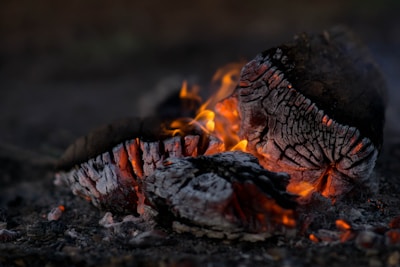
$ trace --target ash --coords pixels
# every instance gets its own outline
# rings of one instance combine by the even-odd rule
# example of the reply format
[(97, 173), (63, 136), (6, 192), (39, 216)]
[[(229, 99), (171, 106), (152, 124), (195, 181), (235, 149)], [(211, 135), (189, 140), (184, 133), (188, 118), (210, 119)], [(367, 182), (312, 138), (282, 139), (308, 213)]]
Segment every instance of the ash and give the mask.
[[(27, 171), (36, 166), (34, 176), (29, 181), (23, 178), (30, 174), (20, 170), (14, 183), (1, 189), (0, 236), (0, 262), (2, 266), (83, 266), (117, 266), (121, 265), (144, 266), (202, 266), (206, 264), (213, 266), (251, 265), (292, 266), (331, 266), (350, 265), (395, 266), (399, 264), (400, 200), (397, 195), (400, 190), (399, 171), (400, 143), (389, 139), (378, 162), (374, 175), (379, 182), (377, 193), (359, 193), (332, 205), (331, 200), (315, 198), (310, 205), (306, 204), (301, 206), (298, 211), (300, 215), (297, 236), (276, 235), (262, 242), (244, 242), (195, 237), (191, 234), (177, 234), (166, 228), (162, 228), (152, 224), (150, 220), (141, 220), (133, 216), (120, 216), (100, 211), (88, 202), (73, 195), (68, 188), (56, 188), (53, 184), (53, 171), (46, 167), (45, 159), (40, 165), (44, 168), (38, 168), (37, 161), (24, 160)], [(19, 153), (10, 149), (7, 152), (8, 162), (1, 160), (3, 167), (7, 164), (21, 165)], [(61, 206), (66, 207), (60, 217), (54, 220), (48, 220), (49, 212)], [(338, 225), (338, 219), (347, 223), (349, 227)]]

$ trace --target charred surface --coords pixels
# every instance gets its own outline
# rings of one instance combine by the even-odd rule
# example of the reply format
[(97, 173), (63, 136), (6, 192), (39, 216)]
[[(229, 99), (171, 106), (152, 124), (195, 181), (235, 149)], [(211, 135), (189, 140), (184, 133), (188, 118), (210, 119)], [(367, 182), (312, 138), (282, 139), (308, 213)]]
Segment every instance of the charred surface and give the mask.
[[(187, 156), (196, 156), (200, 153), (214, 153), (222, 151), (223, 144), (217, 139), (204, 133), (200, 136), (201, 131), (193, 127), (186, 129), (185, 133), (191, 131), (194, 135), (176, 136), (168, 136), (169, 134), (164, 132), (164, 125), (160, 124), (156, 127), (154, 126), (155, 120), (148, 123), (136, 120), (130, 120), (125, 123), (119, 122), (116, 127), (108, 126), (79, 139), (68, 148), (61, 160), (60, 166), (70, 166), (73, 162), (73, 167), (65, 171), (61, 170), (56, 175), (56, 183), (65, 184), (71, 188), (73, 193), (89, 200), (98, 208), (124, 213), (134, 213), (143, 211), (144, 198), (141, 189), (141, 180), (154, 172), (156, 168), (161, 167), (163, 162), (167, 158), (179, 158)], [(103, 150), (130, 132), (130, 138), (85, 161), (81, 161), (99, 149), (98, 147), (91, 149), (96, 145), (103, 145)], [(108, 134), (121, 128), (123, 133), (107, 142)], [(135, 128), (129, 123), (140, 122)]]
[(309, 36), (304, 34), (297, 37), (294, 42), (270, 49), (260, 54), (243, 68), (239, 87), (234, 96), (238, 98), (241, 120), (240, 130), (241, 136), (249, 141), (248, 149), (259, 157), (263, 166), (272, 170), (288, 172), (292, 176), (291, 189), (297, 193), (302, 193), (299, 185), (305, 183), (315, 191), (333, 199), (344, 195), (356, 186), (369, 184), (368, 178), (373, 168), (382, 143), (386, 89), (380, 73), (364, 48), (347, 30), (336, 29), (319, 35)]
[[(107, 151), (109, 151), (117, 145), (127, 140), (138, 138), (144, 141), (149, 142), (162, 140), (171, 136), (171, 134), (165, 130), (171, 119), (161, 120), (160, 118), (152, 117), (145, 118), (125, 118), (100, 127), (94, 130), (87, 135), (79, 138), (72, 144), (67, 149), (60, 159), (57, 165), (58, 169), (63, 170), (67, 170), (76, 165), (87, 161)], [(195, 134), (201, 134), (201, 130), (194, 127), (187, 127), (185, 133), (186, 135)]]
[(164, 213), (168, 212), (175, 230), (179, 232), (185, 232), (189, 231), (199, 236), (205, 235), (210, 237), (234, 239), (261, 240), (274, 234), (283, 227), (295, 227), (295, 216), (294, 212), (295, 202), (293, 195), (286, 193), (285, 186), (289, 178), (286, 174), (269, 172), (262, 168), (258, 163), (255, 157), (242, 152), (226, 152), (210, 156), (200, 156), (196, 158), (171, 159), (166, 162), (164, 167), (157, 170), (151, 175), (144, 179), (144, 190), (146, 197), (155, 208), (162, 213), (162, 221), (168, 216)]

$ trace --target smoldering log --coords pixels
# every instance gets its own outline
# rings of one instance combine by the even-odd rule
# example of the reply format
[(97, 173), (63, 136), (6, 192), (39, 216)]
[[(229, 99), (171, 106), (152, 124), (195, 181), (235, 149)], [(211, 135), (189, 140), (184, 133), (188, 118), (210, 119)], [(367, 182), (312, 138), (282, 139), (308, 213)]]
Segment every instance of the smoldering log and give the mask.
[(162, 224), (171, 223), (175, 231), (182, 232), (190, 232), (198, 236), (206, 236), (215, 238), (244, 239), (253, 241), (260, 240), (282, 231), (286, 227), (290, 228), (295, 226), (295, 197), (284, 190), (290, 178), (287, 174), (270, 172), (261, 167), (255, 157), (246, 153), (236, 151), (220, 153), (209, 156), (188, 157), (179, 159), (169, 159), (164, 163), (164, 167), (158, 169), (151, 175), (145, 178), (143, 187), (146, 198), (149, 202), (158, 212), (158, 221)]
[(241, 119), (240, 132), (241, 137), (249, 141), (248, 149), (259, 158), (263, 166), (273, 171), (284, 171), (289, 173), (292, 179), (289, 188), (298, 193), (305, 193), (298, 186), (304, 188), (305, 184), (327, 197), (334, 199), (345, 194), (356, 187), (367, 184), (382, 144), (385, 105), (386, 101), (386, 86), (381, 74), (365, 47), (347, 29), (336, 28), (317, 35), (301, 34), (292, 42), (267, 50), (248, 63), (242, 70), (239, 86), (234, 95), (238, 100), (238, 107)]
[(106, 125), (102, 126), (79, 138), (75, 142), (69, 146), (59, 160), (57, 168), (61, 170), (67, 170), (77, 164), (79, 164), (97, 156), (110, 149), (122, 142), (137, 136), (144, 136), (147, 138), (157, 140), (161, 139), (162, 135), (161, 127), (162, 123), (158, 118), (148, 118), (144, 119), (131, 117), (133, 118), (126, 118), (118, 120)]
[(153, 173), (155, 169), (162, 166), (163, 161), (167, 158), (176, 158), (213, 152), (217, 153), (223, 150), (223, 143), (213, 136), (209, 136), (194, 126), (186, 128), (182, 135), (173, 136), (164, 130), (164, 126), (170, 123), (149, 118), (145, 119), (126, 119), (100, 128), (79, 139), (68, 148), (58, 164), (59, 170), (56, 176), (56, 183), (64, 183), (71, 188), (73, 193), (89, 200), (98, 208), (123, 213), (136, 213), (138, 208), (142, 210), (144, 199), (141, 189), (141, 179)]

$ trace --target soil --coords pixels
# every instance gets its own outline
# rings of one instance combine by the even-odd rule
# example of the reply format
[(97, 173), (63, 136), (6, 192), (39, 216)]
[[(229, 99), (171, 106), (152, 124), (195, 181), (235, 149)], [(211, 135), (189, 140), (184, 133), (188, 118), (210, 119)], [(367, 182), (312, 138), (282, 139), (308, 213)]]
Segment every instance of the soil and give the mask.
[[(116, 1), (112, 5), (96, 1), (73, 1), (68, 5), (58, 5), (49, 0), (36, 5), (27, 0), (17, 4), (13, 1), (1, 1), (0, 14), (0, 140), (0, 266), (279, 266), (400, 266), (400, 242), (389, 243), (387, 239), (389, 229), (397, 231), (396, 226), (388, 227), (389, 222), (400, 215), (400, 105), (398, 71), (400, 67), (400, 20), (396, 12), (399, 7), (397, 1), (347, 1), (299, 2), (295, 5), (282, 1), (273, 4), (250, 0), (244, 7), (242, 1), (204, 1), (189, 6), (185, 1), (174, 0), (167, 5), (162, 2), (154, 1), (138, 4)], [(93, 128), (118, 118), (151, 113), (157, 104), (173, 91), (178, 89), (183, 79), (206, 87), (215, 70), (228, 62), (250, 59), (263, 50), (291, 39), (293, 34), (304, 31), (317, 32), (337, 24), (345, 24), (352, 28), (368, 46), (387, 80), (389, 95), (383, 148), (373, 175), (379, 182), (375, 194), (369, 193), (328, 207), (323, 203), (308, 212), (313, 215), (307, 229), (294, 236), (275, 236), (263, 242), (252, 243), (193, 237), (189, 234), (177, 234), (161, 227), (146, 235), (138, 235), (140, 226), (131, 221), (121, 223), (123, 216), (113, 215), (114, 225), (98, 223), (106, 215), (84, 200), (73, 195), (69, 189), (54, 186), (54, 163), (73, 140)], [(352, 226), (355, 237), (341, 241), (336, 237), (344, 233), (334, 225), (336, 219), (346, 219)], [(61, 205), (65, 208), (58, 220), (48, 221), (48, 212)], [(315, 243), (308, 237), (313, 233), (321, 240)]]

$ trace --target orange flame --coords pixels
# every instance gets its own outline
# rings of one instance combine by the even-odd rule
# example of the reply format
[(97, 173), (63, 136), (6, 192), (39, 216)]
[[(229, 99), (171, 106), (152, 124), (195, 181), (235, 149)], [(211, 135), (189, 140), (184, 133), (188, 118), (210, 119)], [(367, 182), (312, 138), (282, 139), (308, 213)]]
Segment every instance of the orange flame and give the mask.
[(301, 181), (297, 183), (289, 183), (289, 185), (287, 187), (287, 191), (294, 194), (298, 195), (302, 197), (306, 197), (308, 196), (315, 191), (315, 189), (313, 185), (309, 183), (304, 181)]
[[(241, 140), (238, 135), (240, 118), (236, 106), (235, 99), (229, 97), (236, 87), (239, 77), (240, 71), (245, 62), (239, 63), (231, 63), (220, 69), (216, 72), (212, 79), (213, 85), (218, 87), (218, 90), (206, 101), (201, 105), (196, 114), (195, 118), (182, 118), (174, 121), (168, 125), (168, 129), (163, 129), (168, 133), (172, 135), (178, 134), (183, 135), (187, 127), (196, 126), (206, 133), (214, 135), (224, 143), (226, 150), (237, 150), (246, 151), (247, 144), (247, 140)], [(201, 102), (201, 98), (199, 95), (199, 86), (194, 86), (189, 88), (188, 83), (183, 81), (180, 93), (180, 98), (193, 100)]]
[(199, 90), (201, 89), (197, 86), (193, 86), (189, 91), (188, 85), (186, 80), (185, 79), (182, 83), (182, 86), (180, 91), (180, 95), (179, 95), (181, 99), (188, 99), (195, 100), (201, 102), (202, 100), (199, 94)]
[[(231, 96), (237, 86), (241, 69), (244, 63), (234, 63), (228, 65), (217, 71), (212, 80), (214, 86), (217, 86), (218, 90), (206, 101), (198, 109), (194, 118), (181, 118), (174, 121), (168, 125), (167, 133), (184, 135), (187, 129), (198, 128), (202, 130), (203, 132), (219, 139), (222, 143), (217, 145), (217, 149), (209, 149), (203, 154), (208, 155), (223, 151), (233, 151), (238, 150), (246, 152), (248, 141), (240, 139), (239, 135), (240, 123), (240, 115), (237, 109), (237, 98)], [(256, 220), (255, 225), (263, 230), (268, 229), (267, 221), (271, 220), (287, 227), (296, 227), (295, 211), (290, 209), (284, 209), (273, 200), (265, 198), (263, 194), (252, 188), (252, 184), (246, 184), (246, 190), (239, 190), (241, 186), (237, 186), (237, 191), (243, 194), (242, 198), (246, 199), (250, 198), (257, 199), (257, 208), (259, 208), (251, 219), (247, 218), (249, 216), (246, 212), (241, 212), (241, 206), (239, 202), (232, 203), (236, 208), (237, 215), (244, 220)], [(195, 100), (201, 99), (197, 89), (191, 89), (185, 80), (182, 85), (180, 97), (184, 99)], [(308, 183), (299, 193), (306, 194), (310, 191)], [(251, 196), (246, 195), (249, 192), (253, 192)], [(267, 214), (270, 217), (266, 219)], [(247, 200), (242, 202), (247, 203)]]

